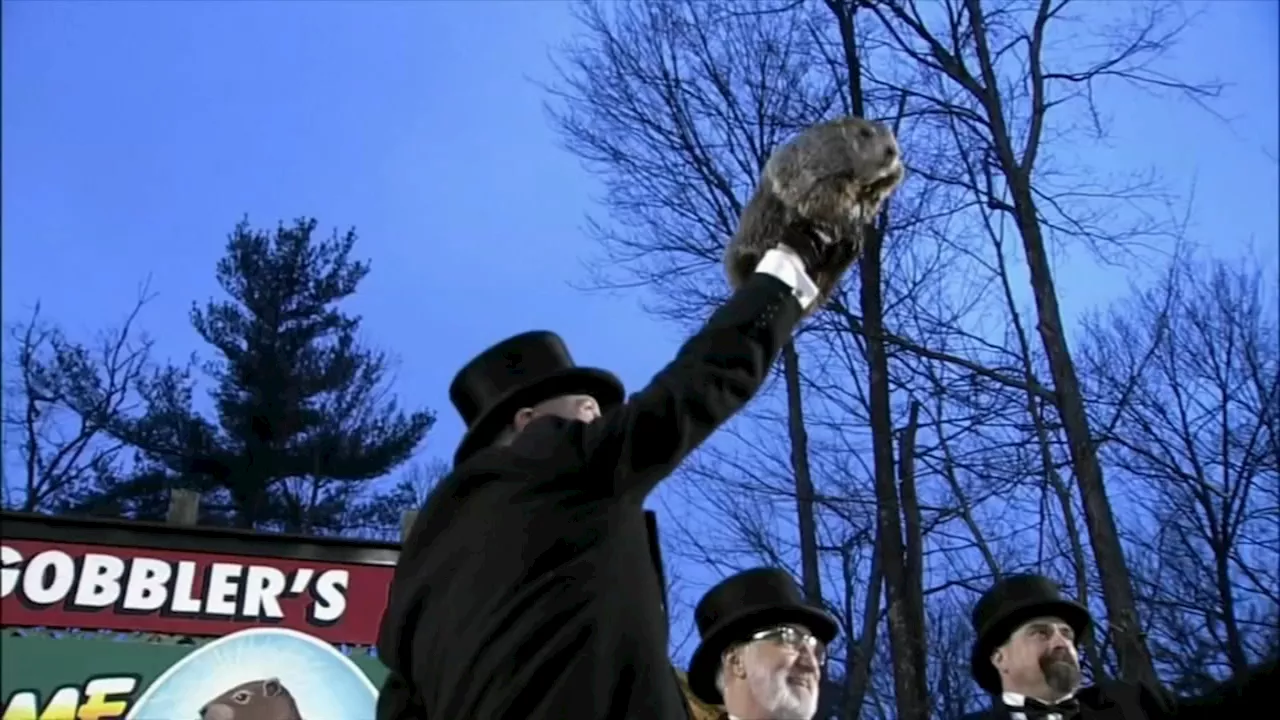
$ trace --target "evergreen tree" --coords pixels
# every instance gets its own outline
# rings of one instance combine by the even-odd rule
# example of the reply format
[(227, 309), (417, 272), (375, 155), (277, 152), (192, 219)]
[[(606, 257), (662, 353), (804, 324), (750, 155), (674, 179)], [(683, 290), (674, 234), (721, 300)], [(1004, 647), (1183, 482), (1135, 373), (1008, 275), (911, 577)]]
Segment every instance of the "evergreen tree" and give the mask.
[(140, 387), (148, 409), (141, 417), (114, 421), (113, 433), (140, 449), (142, 458), (132, 479), (102, 487), (80, 507), (99, 512), (137, 511), (149, 516), (163, 507), (155, 498), (174, 486), (200, 490), (205, 522), (297, 532), (338, 532), (392, 523), (389, 499), (369, 491), (369, 481), (382, 477), (409, 458), (435, 421), (428, 411), (402, 412), (387, 390), (388, 358), (384, 353), (362, 347), (356, 338), (361, 318), (342, 313), (337, 304), (352, 295), (369, 271), (368, 263), (351, 259), (356, 232), (317, 239), (316, 220), (303, 218), (272, 233), (250, 229), (247, 219), (236, 225), (215, 273), (228, 298), (192, 305), (191, 322), (199, 334), (217, 353), (200, 367), (211, 382), (216, 420), (207, 419), (192, 409), (193, 381), (189, 369), (165, 368)]

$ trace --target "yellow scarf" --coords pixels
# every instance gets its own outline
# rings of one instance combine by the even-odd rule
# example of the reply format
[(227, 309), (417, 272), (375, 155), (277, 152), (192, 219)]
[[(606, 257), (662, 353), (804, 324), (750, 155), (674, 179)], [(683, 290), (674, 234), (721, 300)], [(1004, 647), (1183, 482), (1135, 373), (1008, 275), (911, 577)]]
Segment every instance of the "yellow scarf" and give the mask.
[(725, 716), (723, 708), (719, 706), (706, 704), (694, 696), (689, 687), (685, 672), (676, 668), (676, 673), (679, 679), (682, 691), (690, 709), (692, 720), (718, 720)]

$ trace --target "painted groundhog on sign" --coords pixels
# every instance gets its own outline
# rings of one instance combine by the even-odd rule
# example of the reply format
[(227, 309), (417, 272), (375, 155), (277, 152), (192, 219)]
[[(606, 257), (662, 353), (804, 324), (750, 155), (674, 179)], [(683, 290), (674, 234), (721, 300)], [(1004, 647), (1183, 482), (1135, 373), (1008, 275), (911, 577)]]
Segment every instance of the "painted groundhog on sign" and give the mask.
[(242, 683), (225, 691), (202, 707), (200, 711), (200, 720), (303, 720), (293, 697), (277, 678), (269, 678)]

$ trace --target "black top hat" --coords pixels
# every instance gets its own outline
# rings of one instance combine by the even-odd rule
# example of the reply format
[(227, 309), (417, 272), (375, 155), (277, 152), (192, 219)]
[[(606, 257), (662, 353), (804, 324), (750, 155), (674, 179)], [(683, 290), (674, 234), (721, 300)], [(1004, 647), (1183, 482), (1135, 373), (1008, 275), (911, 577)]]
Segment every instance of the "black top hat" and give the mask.
[(825, 644), (831, 642), (839, 632), (837, 622), (831, 615), (804, 602), (799, 589), (787, 571), (773, 568), (754, 568), (729, 577), (712, 588), (700, 601), (695, 610), (695, 619), (702, 641), (694, 651), (688, 673), (690, 689), (697, 698), (708, 703), (718, 705), (724, 702), (715, 684), (715, 678), (723, 652), (733, 644), (748, 639), (752, 633), (775, 625), (796, 624), (805, 627)]
[(1090, 613), (1083, 605), (1063, 597), (1057, 585), (1048, 578), (1037, 574), (1009, 575), (1000, 580), (979, 599), (972, 613), (972, 623), (977, 636), (971, 652), (971, 672), (978, 685), (994, 695), (1003, 691), (998, 671), (989, 659), (995, 649), (1004, 643), (1019, 626), (1038, 617), (1059, 617), (1072, 628), (1077, 638), (1081, 637), (1091, 623)]
[(603, 411), (621, 403), (625, 395), (624, 387), (616, 376), (603, 370), (575, 366), (563, 340), (556, 334), (546, 331), (533, 331), (508, 338), (481, 353), (458, 372), (450, 387), (450, 398), (468, 428), (455, 454), (455, 466), (493, 441), (518, 410), (560, 395), (583, 394), (593, 396)]

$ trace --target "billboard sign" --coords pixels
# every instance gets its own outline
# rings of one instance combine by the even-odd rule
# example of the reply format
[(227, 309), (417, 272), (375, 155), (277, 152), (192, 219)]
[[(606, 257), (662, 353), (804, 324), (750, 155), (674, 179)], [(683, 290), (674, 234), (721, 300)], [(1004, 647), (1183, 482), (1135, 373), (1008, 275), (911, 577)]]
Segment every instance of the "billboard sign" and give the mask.
[(374, 645), (398, 551), (394, 546), (315, 538), (295, 538), (200, 528), (184, 528), (138, 523), (112, 523), (56, 518), (14, 520), (6, 516), (0, 544), (0, 615), (5, 626), (65, 628), (203, 636), (219, 636), (255, 627), (290, 628), (331, 643)]
[(316, 562), (195, 552), (4, 539), (0, 549), (0, 613), (6, 626), (41, 626), (192, 635), (218, 635), (262, 625), (293, 628), (334, 643), (374, 644), (390, 581), (391, 567)]
[(46, 636), (4, 637), (0, 645), (0, 698), (4, 702), (0, 720), (175, 720), (371, 720), (375, 714), (377, 690), (387, 672), (376, 659), (364, 654), (348, 658), (331, 645), (309, 635), (285, 628), (254, 628), (227, 635), (200, 646), (132, 642), (90, 638), (54, 638)]

